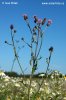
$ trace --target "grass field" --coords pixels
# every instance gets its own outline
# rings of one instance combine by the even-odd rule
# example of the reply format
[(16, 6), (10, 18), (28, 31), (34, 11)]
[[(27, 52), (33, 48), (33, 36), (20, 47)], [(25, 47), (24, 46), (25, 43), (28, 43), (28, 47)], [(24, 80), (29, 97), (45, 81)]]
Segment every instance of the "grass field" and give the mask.
[[(32, 78), (30, 93), (30, 100), (66, 100), (66, 81), (64, 77), (64, 76), (61, 78), (57, 77), (59, 76), (55, 77), (51, 76), (50, 78), (44, 78), (43, 84), (40, 89), (40, 91), (39, 88), (43, 78)], [(28, 95), (28, 90), (30, 82), (30, 79), (29, 78), (15, 77), (10, 77), (6, 76), (3, 72), (0, 72), (0, 100), (29, 100), (27, 99)], [(37, 93), (37, 94), (35, 97), (36, 92)], [(39, 91), (38, 94), (37, 91)]]

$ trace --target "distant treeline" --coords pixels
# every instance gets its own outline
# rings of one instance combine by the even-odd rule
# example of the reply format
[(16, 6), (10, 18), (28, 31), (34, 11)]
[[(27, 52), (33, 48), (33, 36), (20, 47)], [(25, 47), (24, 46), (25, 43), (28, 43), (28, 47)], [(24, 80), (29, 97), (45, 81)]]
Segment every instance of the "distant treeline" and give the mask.
[[(10, 77), (22, 77), (26, 76), (24, 77), (29, 78), (30, 76), (30, 74), (24, 74), (26, 75), (19, 74), (16, 72), (3, 72)], [(32, 76), (34, 77), (39, 77), (40, 74), (39, 73), (34, 75)]]
[[(24, 74), (26, 75), (19, 74), (16, 72), (3, 72), (10, 77), (22, 77), (26, 76), (24, 77), (29, 78), (30, 76), (30, 74)], [(39, 74), (34, 74), (33, 77), (35, 78), (39, 78), (37, 77), (41, 78), (42, 76), (40, 75), (43, 74), (45, 75), (43, 77), (46, 78), (46, 74), (44, 73), (37, 73)], [(63, 74), (60, 73), (59, 76), (61, 79), (63, 76)], [(47, 76), (50, 77), (51, 77), (52, 73), (51, 73)]]

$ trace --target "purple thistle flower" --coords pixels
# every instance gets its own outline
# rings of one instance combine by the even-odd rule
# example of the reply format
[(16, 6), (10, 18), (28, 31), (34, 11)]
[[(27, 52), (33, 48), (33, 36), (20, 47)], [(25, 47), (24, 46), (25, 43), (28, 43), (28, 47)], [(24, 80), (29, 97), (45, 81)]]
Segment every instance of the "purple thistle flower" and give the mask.
[(42, 24), (42, 19), (38, 19), (38, 23), (37, 21), (38, 24)]
[(52, 24), (52, 20), (50, 19), (49, 18), (47, 25), (48, 26), (50, 26)]
[(25, 20), (29, 19), (28, 18), (27, 14), (25, 14), (23, 15), (24, 19)]

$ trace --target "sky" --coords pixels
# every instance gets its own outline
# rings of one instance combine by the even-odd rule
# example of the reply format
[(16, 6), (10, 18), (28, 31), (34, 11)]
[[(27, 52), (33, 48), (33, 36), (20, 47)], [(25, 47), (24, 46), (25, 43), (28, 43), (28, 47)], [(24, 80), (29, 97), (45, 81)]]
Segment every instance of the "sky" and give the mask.
[[(42, 57), (41, 61), (39, 61), (38, 68), (36, 72), (36, 73), (41, 72), (45, 72), (47, 64), (46, 63), (46, 59), (49, 55), (49, 51), (48, 50), (52, 45), (54, 49), (52, 56), (50, 65), (50, 69), (55, 70), (57, 70), (64, 74), (66, 74), (66, 49), (65, 45), (66, 41), (66, 15), (65, 11), (66, 7), (66, 1), (64, 0), (0, 0), (0, 70), (9, 71), (11, 70), (12, 63), (14, 58), (13, 51), (12, 47), (5, 44), (4, 41), (6, 40), (10, 42), (11, 42), (10, 31), (10, 26), (12, 23), (17, 31), (16, 36), (16, 40), (20, 40), (20, 46), (22, 46), (24, 45), (22, 41), (21, 43), (21, 37), (23, 36), (29, 44), (30, 40), (30, 32), (22, 16), (23, 14), (27, 14), (29, 18), (29, 21), (31, 25), (32, 28), (33, 24), (33, 16), (35, 15), (39, 17), (37, 18), (43, 18), (52, 19), (53, 23), (52, 24), (45, 32), (43, 43), (42, 49), (40, 54)], [(23, 69), (25, 73), (30, 73), (31, 69), (30, 64), (29, 66), (30, 54), (30, 50), (26, 45), (19, 53), (20, 57), (20, 61)], [(43, 3), (47, 3), (52, 2), (58, 2), (63, 3), (64, 1), (64, 5), (51, 5), (41, 4)], [(19, 73), (21, 72), (19, 67), (16, 61), (13, 70)], [(17, 4), (5, 4), (7, 2), (12, 2), (11, 1), (19, 3)], [(4, 2), (4, 5), (3, 3)]]

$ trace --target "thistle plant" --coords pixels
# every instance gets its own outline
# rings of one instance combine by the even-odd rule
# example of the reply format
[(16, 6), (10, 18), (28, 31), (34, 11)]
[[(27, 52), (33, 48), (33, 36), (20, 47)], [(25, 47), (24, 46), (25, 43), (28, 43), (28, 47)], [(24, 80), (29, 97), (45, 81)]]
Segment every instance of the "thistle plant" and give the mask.
[[(18, 64), (21, 70), (22, 74), (24, 75), (23, 69), (22, 69), (22, 66), (21, 66), (20, 60), (19, 60), (19, 55), (18, 55), (18, 52), (19, 52), (20, 48), (18, 47), (18, 51), (17, 51), (17, 47), (16, 47), (15, 42), (17, 42), (15, 39), (16, 32), (18, 32), (14, 29), (14, 26), (12, 24), (10, 25), (10, 30), (12, 31), (10, 33), (11, 34), (11, 43), (8, 42), (8, 41), (5, 41), (5, 43), (9, 45), (12, 46), (13, 49), (13, 52), (14, 52), (14, 60), (13, 60), (13, 64), (12, 65), (11, 71), (12, 71), (15, 61), (17, 61)], [(19, 42), (19, 41), (18, 42)]]
[[(28, 88), (28, 100), (30, 100), (30, 95), (31, 83), (33, 74), (34, 74), (38, 67), (38, 63), (39, 61), (42, 57), (41, 58), (40, 53), (42, 46), (44, 34), (44, 30), (43, 32), (42, 27), (44, 27), (45, 24), (45, 29), (51, 25), (52, 21), (53, 20), (48, 20), (47, 22), (47, 18), (41, 19), (40, 19), (36, 16), (33, 17), (34, 19), (35, 26), (32, 28), (29, 22), (28, 16), (25, 14), (24, 13), (23, 17), (30, 31), (31, 35), (31, 43), (27, 43), (24, 38), (23, 36), (21, 40), (25, 43), (27, 44), (27, 45), (31, 50), (31, 56), (30, 61), (30, 65), (32, 69), (31, 70), (30, 80), (30, 84)], [(50, 60), (51, 56), (50, 54), (49, 62), (50, 64)], [(47, 68), (48, 70), (49, 65), (49, 63)]]
[[(29, 22), (29, 19), (26, 13), (25, 15), (24, 13), (23, 17), (30, 31), (31, 38), (30, 43), (26, 42), (26, 41), (23, 36), (21, 39), (21, 41), (23, 41), (30, 49), (30, 56), (31, 54), (30, 58), (30, 62), (29, 60), (31, 68), (31, 72), (29, 80), (30, 81), (28, 87), (28, 94), (27, 92), (28, 98), (27, 96), (28, 100), (32, 99), (31, 98), (30, 91), (31, 91), (32, 85), (32, 79), (34, 74), (38, 68), (38, 64), (40, 59), (42, 59), (42, 56), (41, 58), (40, 53), (42, 48), (43, 38), (44, 40), (45, 29), (46, 29), (52, 24), (52, 20), (49, 19), (48, 21), (47, 18), (43, 18), (43, 19), (36, 17), (38, 16), (33, 16), (34, 22), (35, 25), (32, 27)], [(11, 43), (10, 43), (7, 41), (5, 41), (5, 43), (11, 46), (12, 46), (14, 54), (14, 58), (11, 70), (12, 72), (13, 68), (15, 62), (16, 60), (20, 68), (23, 75), (24, 75), (24, 72), (21, 65), (19, 58), (19, 50), (20, 50), (18, 47), (18, 51), (15, 43), (16, 41), (15, 40), (15, 36), (17, 32), (14, 28), (14, 27), (11, 23), (10, 28), (11, 33), (10, 31), (11, 37)], [(47, 67), (46, 74), (47, 76), (48, 72), (50, 62), (53, 49), (53, 48), (52, 46), (49, 50), (50, 54), (49, 58), (47, 60)], [(40, 85), (39, 86), (39, 87), (35, 93), (34, 97), (38, 94), (42, 85), (44, 81), (44, 78), (42, 78), (42, 81)], [(44, 31), (43, 29), (44, 26)], [(19, 40), (18, 41), (19, 43)]]

